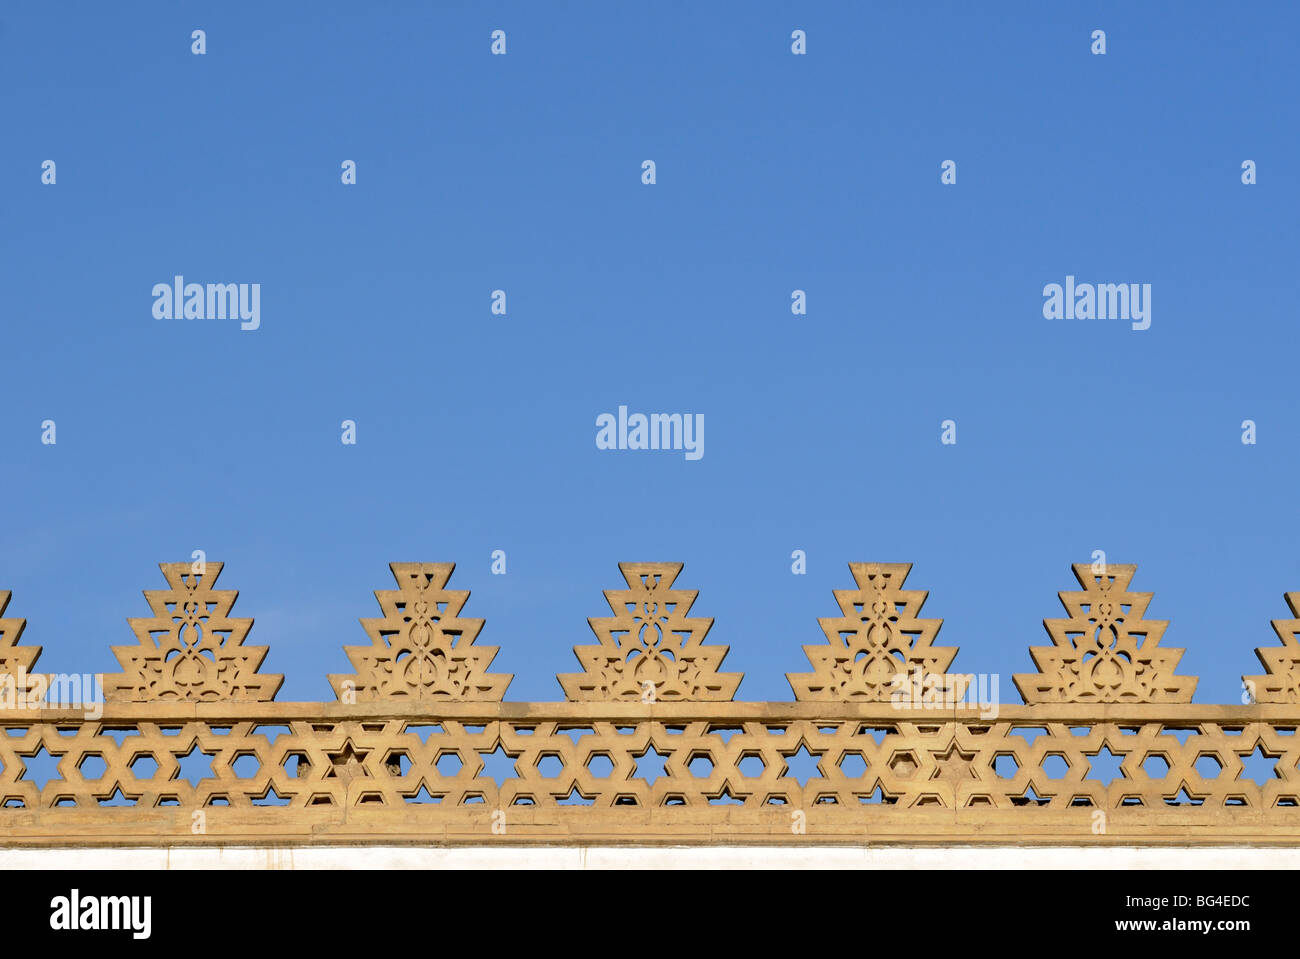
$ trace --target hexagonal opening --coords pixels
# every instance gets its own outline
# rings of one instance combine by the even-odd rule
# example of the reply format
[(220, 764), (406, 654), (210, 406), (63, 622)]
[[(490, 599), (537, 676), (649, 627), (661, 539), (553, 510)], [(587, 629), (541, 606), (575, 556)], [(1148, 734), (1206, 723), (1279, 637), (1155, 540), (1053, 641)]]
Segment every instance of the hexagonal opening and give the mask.
[(86, 754), (77, 765), (78, 771), (82, 778), (88, 780), (97, 780), (103, 777), (107, 768), (105, 760), (99, 754)]
[(540, 775), (544, 778), (556, 778), (564, 771), (564, 763), (558, 754), (554, 753), (546, 753), (540, 755), (536, 763), (536, 767)]
[(1045, 756), (1041, 764), (1042, 771), (1049, 779), (1056, 780), (1063, 779), (1069, 772), (1069, 763), (1062, 754), (1052, 753)]
[(711, 755), (707, 752), (696, 752), (691, 755), (688, 761), (688, 767), (692, 775), (698, 778), (707, 778), (712, 774), (714, 765)]
[(743, 755), (737, 764), (737, 768), (742, 776), (748, 778), (754, 778), (761, 777), (766, 769), (766, 764), (759, 753), (748, 753)]
[(391, 750), (384, 760), (384, 766), (390, 774), (399, 777), (406, 776), (412, 765), (408, 752), (404, 750)]
[(1141, 763), (1141, 768), (1148, 777), (1154, 779), (1161, 779), (1166, 776), (1170, 768), (1169, 762), (1163, 754), (1155, 753), (1149, 753)]
[(301, 753), (288, 753), (285, 757), (282, 764), (287, 774), (291, 777), (298, 778), (302, 778), (306, 776), (310, 770), (310, 763), (307, 759), (305, 754)]
[(464, 764), (458, 752), (441, 752), (435, 762), (435, 767), (440, 775), (444, 777), (454, 777), (459, 774)]
[(596, 778), (608, 778), (614, 769), (614, 764), (610, 756), (605, 753), (594, 753), (588, 759), (586, 765), (591, 774)]
[(1195, 771), (1203, 779), (1216, 779), (1222, 771), (1224, 765), (1215, 753), (1201, 753), (1197, 758), (1194, 764)]
[(846, 752), (841, 758), (838, 766), (843, 776), (850, 778), (859, 778), (866, 774), (867, 764), (861, 753), (855, 752)]
[(231, 762), (231, 768), (237, 778), (255, 778), (261, 770), (261, 762), (253, 753), (241, 753)]
[(916, 757), (909, 749), (893, 753), (887, 763), (896, 776), (903, 778), (910, 777), (919, 767)]
[(1000, 753), (993, 756), (992, 767), (995, 775), (1004, 779), (1013, 779), (1019, 774), (1019, 764), (1013, 753)]
[(136, 754), (129, 762), (129, 767), (135, 779), (152, 779), (160, 766), (153, 754), (145, 752)]

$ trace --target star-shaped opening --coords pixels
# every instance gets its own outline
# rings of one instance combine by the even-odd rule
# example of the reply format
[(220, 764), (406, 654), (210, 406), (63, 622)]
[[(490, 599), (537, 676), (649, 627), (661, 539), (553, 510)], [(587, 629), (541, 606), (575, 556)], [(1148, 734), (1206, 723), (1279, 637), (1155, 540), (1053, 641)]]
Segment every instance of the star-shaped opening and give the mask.
[(1100, 782), (1104, 786), (1109, 786), (1114, 780), (1125, 778), (1121, 765), (1124, 757), (1128, 753), (1113, 754), (1110, 750), (1108, 744), (1103, 743), (1102, 749), (1096, 753), (1084, 754), (1090, 767), (1084, 778)]
[(959, 750), (954, 739), (949, 745), (946, 751), (942, 753), (932, 753), (935, 767), (930, 777), (931, 781), (937, 779), (952, 783), (978, 778), (972, 766), (972, 762), (975, 757), (975, 753), (964, 753)]
[(482, 759), (482, 768), (478, 775), (493, 779), (499, 789), (506, 780), (520, 778), (515, 762), (519, 754), (509, 755), (499, 741), (491, 753), (478, 752)]
[(44, 790), (46, 783), (52, 780), (62, 780), (63, 777), (58, 768), (62, 757), (67, 753), (53, 754), (49, 753), (42, 744), (35, 754), (28, 756), (20, 756), (24, 769), (19, 779), (35, 783), (38, 789)]
[(660, 755), (652, 742), (642, 753), (632, 756), (635, 760), (633, 778), (644, 779), (651, 787), (657, 778), (667, 777), (666, 762), (672, 753)]
[(1262, 742), (1257, 741), (1255, 748), (1248, 754), (1238, 753), (1241, 757), (1242, 769), (1238, 777), (1242, 780), (1252, 780), (1259, 788), (1276, 779), (1282, 778), (1281, 774), (1276, 767), (1276, 761), (1281, 757), (1281, 753), (1270, 753), (1264, 750)]
[(812, 778), (822, 778), (819, 762), (824, 753), (812, 753), (807, 747), (806, 743), (801, 741), (798, 749), (792, 753), (781, 753), (786, 764), (780, 776), (794, 778), (802, 789)]
[(368, 776), (368, 771), (364, 766), (364, 761), (369, 754), (368, 750), (358, 751), (348, 739), (340, 751), (327, 753), (331, 766), (327, 771), (325, 778), (336, 778), (347, 779)]
[(211, 766), (216, 754), (203, 752), (195, 742), (186, 754), (176, 754), (178, 770), (173, 778), (187, 780), (192, 787), (196, 787), (201, 780), (214, 777)]

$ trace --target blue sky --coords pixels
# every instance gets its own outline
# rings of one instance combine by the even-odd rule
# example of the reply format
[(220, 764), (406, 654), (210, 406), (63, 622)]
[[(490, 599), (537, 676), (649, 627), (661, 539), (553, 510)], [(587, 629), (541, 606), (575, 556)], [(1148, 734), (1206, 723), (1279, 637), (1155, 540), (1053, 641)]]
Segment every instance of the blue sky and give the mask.
[[(264, 3), (73, 3), (0, 9), (0, 87), (7, 93), (0, 177), (4, 403), (0, 406), (0, 582), (49, 671), (116, 671), (109, 645), (132, 641), (125, 618), (149, 613), (139, 590), (164, 585), (156, 564), (206, 550), (270, 653), (262, 669), (287, 674), (280, 700), (328, 698), (327, 673), (349, 671), (341, 646), (366, 641), (356, 618), (379, 615), (372, 590), (391, 588), (388, 561), (453, 561), (500, 670), (517, 674), (507, 699), (560, 699), (555, 672), (570, 671), (624, 559), (685, 561), (679, 585), (701, 590), (693, 613), (716, 618), (710, 641), (731, 645), (726, 668), (746, 673), (738, 699), (790, 699), (784, 673), (808, 668), (800, 644), (823, 640), (815, 619), (838, 613), (831, 590), (851, 586), (848, 561), (908, 561), (961, 671), (999, 673), (1004, 702), (1073, 578), (1069, 567), (1103, 548), (1111, 562), (1140, 564), (1133, 588), (1155, 593), (1148, 615), (1172, 620), (1164, 644), (1187, 649), (1179, 672), (1200, 674), (1197, 702), (1235, 702), (1289, 590), (1299, 590), (1294, 383), (1300, 65), (1290, 48), (1300, 17), (1294, 4), (1128, 3), (871, 4), (319, 3), (269, 17)], [(151, 287), (179, 273), (191, 281), (261, 283), (261, 329), (246, 333), (233, 320), (154, 320)], [(705, 456), (596, 449), (595, 418), (618, 409), (704, 414)], [(1152, 323), (1044, 320), (1042, 288), (1070, 274), (1085, 282), (1151, 283)], [(489, 54), (492, 30), (507, 31), (507, 56)], [(808, 55), (791, 55), (791, 30), (807, 31)], [(941, 420), (957, 422), (958, 444), (940, 445)], [(507, 575), (489, 574), (492, 550), (507, 551)], [(791, 575), (791, 550), (807, 551), (807, 575)], [(357, 445), (340, 443), (341, 420), (357, 421)], [(1089, 53), (1093, 29), (1107, 31), (1107, 55)], [(807, 291), (808, 315), (791, 315), (793, 289)], [(507, 315), (490, 314), (492, 290), (507, 291)], [(357, 162), (357, 185), (340, 184), (341, 161)], [(1242, 420), (1257, 421), (1258, 444), (1241, 444)], [(957, 162), (957, 185), (940, 184), (940, 163)], [(56, 420), (57, 445), (40, 443), (42, 420)], [(191, 30), (206, 30), (207, 54), (191, 54)], [(1258, 184), (1241, 184), (1242, 161), (1257, 162)], [(44, 160), (57, 161), (57, 184), (40, 183)], [(645, 159), (656, 161), (657, 183), (640, 182)]]

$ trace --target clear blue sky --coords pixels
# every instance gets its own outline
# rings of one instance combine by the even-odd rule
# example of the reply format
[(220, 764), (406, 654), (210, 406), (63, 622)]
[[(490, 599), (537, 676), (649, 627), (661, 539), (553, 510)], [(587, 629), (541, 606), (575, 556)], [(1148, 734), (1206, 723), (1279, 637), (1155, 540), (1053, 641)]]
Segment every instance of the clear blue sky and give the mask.
[[(1295, 4), (971, 3), (318, 3), (269, 16), (265, 3), (7, 4), (0, 14), (3, 403), (0, 407), (0, 582), (49, 671), (116, 671), (109, 645), (133, 641), (124, 619), (149, 613), (139, 589), (163, 586), (156, 564), (204, 548), (270, 652), (263, 669), (287, 674), (280, 700), (328, 698), (327, 673), (348, 671), (341, 645), (366, 641), (356, 617), (379, 615), (372, 590), (391, 587), (388, 561), (453, 561), (500, 670), (518, 674), (508, 699), (560, 699), (553, 673), (570, 670), (623, 560), (679, 560), (732, 670), (746, 672), (738, 699), (792, 698), (783, 674), (808, 668), (800, 644), (823, 640), (815, 618), (838, 612), (830, 591), (851, 586), (848, 561), (908, 561), (961, 671), (999, 673), (1004, 702), (1073, 579), (1069, 567), (1103, 548), (1112, 562), (1133, 562), (1186, 672), (1202, 676), (1197, 702), (1233, 702), (1299, 579), (1295, 363), (1299, 58)], [(153, 319), (151, 287), (180, 273), (192, 281), (261, 283), (261, 330), (243, 333), (233, 321)], [(706, 455), (597, 450), (595, 418), (624, 404), (634, 411), (703, 413)], [(1152, 284), (1152, 325), (1043, 319), (1042, 287), (1065, 279)], [(489, 55), (491, 30), (507, 31), (507, 56)], [(507, 551), (508, 575), (489, 574), (491, 550)], [(791, 315), (791, 290), (807, 290), (808, 315)], [(507, 291), (507, 316), (489, 313), (491, 290)], [(357, 446), (340, 444), (341, 420), (358, 422)], [(791, 550), (807, 551), (807, 576), (790, 574)], [(790, 54), (793, 29), (807, 30), (808, 55)], [(940, 445), (943, 419), (957, 420), (958, 444)], [(1089, 54), (1092, 30), (1107, 31), (1107, 55)], [(40, 444), (42, 420), (57, 421), (57, 446)], [(357, 161), (357, 185), (340, 184), (341, 161)], [(1240, 443), (1245, 418), (1258, 422), (1258, 445)], [(194, 28), (207, 31), (207, 55), (190, 54)], [(959, 164), (956, 186), (939, 183), (946, 159)], [(1258, 163), (1258, 185), (1240, 183), (1245, 159)], [(57, 161), (57, 185), (40, 184), (45, 159)], [(657, 162), (657, 184), (640, 183), (644, 159)]]

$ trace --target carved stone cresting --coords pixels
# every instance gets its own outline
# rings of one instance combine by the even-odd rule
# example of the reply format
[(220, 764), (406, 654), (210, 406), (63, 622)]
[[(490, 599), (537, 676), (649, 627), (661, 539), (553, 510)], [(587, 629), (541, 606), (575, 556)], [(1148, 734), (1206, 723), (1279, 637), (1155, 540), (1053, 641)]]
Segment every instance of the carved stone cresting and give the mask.
[(1143, 619), (1153, 594), (1128, 591), (1137, 566), (1108, 564), (1099, 572), (1089, 564), (1074, 564), (1073, 571), (1084, 590), (1058, 594), (1071, 618), (1043, 620), (1054, 646), (1029, 648), (1039, 674), (1017, 674), (1013, 678), (1026, 703), (1190, 703), (1198, 677), (1173, 675), (1184, 650), (1157, 646), (1169, 622)]
[(671, 588), (683, 567), (682, 563), (619, 563), (629, 589), (603, 591), (614, 617), (588, 619), (600, 645), (574, 646), (574, 652), (585, 670), (580, 673), (557, 675), (568, 701), (679, 702), (731, 700), (744, 674), (720, 674), (718, 670), (730, 647), (702, 643), (713, 623), (712, 618), (689, 618), (687, 614), (698, 596), (698, 591)]
[(2, 617), (11, 598), (10, 591), (0, 591), (0, 698), (11, 695), (16, 699), (28, 697), (32, 691), (32, 670), (41, 652), (41, 646), (19, 646), (18, 643), (26, 624), (24, 619)]
[(471, 592), (445, 589), (455, 567), (455, 563), (391, 563), (390, 568), (400, 589), (375, 592), (385, 617), (360, 621), (372, 641), (370, 646), (347, 646), (344, 650), (357, 672), (329, 676), (331, 684), (342, 701), (409, 700), (429, 699), (456, 702), (501, 702), (513, 675), (487, 673), (499, 647), (473, 645), (485, 621), (459, 616)]
[(970, 677), (947, 674), (959, 648), (931, 646), (942, 624), (942, 619), (917, 619), (928, 592), (901, 589), (912, 565), (908, 563), (849, 563), (858, 589), (833, 591), (843, 616), (818, 619), (828, 643), (803, 646), (814, 672), (786, 675), (798, 701), (890, 702), (892, 693), (905, 691), (910, 697), (914, 691), (949, 701), (962, 697)]
[[(628, 588), (606, 592), (615, 616), (589, 621), (600, 643), (576, 650), (585, 672), (559, 677), (572, 702), (501, 702), (507, 678), (483, 675), (496, 649), (472, 645), (482, 621), (459, 618), (467, 594), (446, 591), (452, 564), (393, 564), (398, 590), (377, 593), (385, 618), (364, 621), (372, 645), (348, 651), (358, 670), (352, 680), (368, 703), (267, 702), (280, 678), (256, 675), (264, 651), (241, 646), (251, 621), (227, 618), (236, 594), (213, 590), (219, 563), (196, 576), (185, 563), (162, 567), (171, 589), (146, 593), (156, 616), (133, 622), (140, 644), (117, 653), (129, 670), (108, 684), (119, 694), (99, 715), (50, 694), (39, 711), (0, 698), (0, 847), (240, 845), (469, 845), (498, 842), (506, 815), (511, 844), (561, 845), (590, 841), (643, 845), (830, 844), (1058, 844), (1199, 846), (1300, 844), (1300, 702), (1294, 677), (1300, 662), (1300, 592), (1287, 598), (1298, 619), (1275, 622), (1282, 646), (1259, 652), (1269, 672), (1255, 680), (1260, 701), (1205, 706), (1186, 702), (1195, 679), (1172, 675), (1179, 651), (1157, 647), (1165, 624), (1143, 620), (1150, 596), (1128, 592), (1134, 567), (1111, 567), (1105, 577), (1076, 566), (1083, 591), (1061, 595), (1070, 618), (1045, 622), (1056, 645), (1033, 651), (1041, 673), (1016, 677), (1029, 705), (897, 703), (884, 683), (891, 670), (946, 676), (957, 650), (933, 646), (941, 621), (918, 619), (925, 593), (903, 589), (907, 564), (852, 564), (858, 588), (835, 593), (843, 616), (821, 621), (829, 643), (811, 647), (812, 675), (791, 677), (800, 702), (731, 702), (740, 676), (717, 674), (725, 647), (702, 645), (712, 620), (687, 618), (697, 593), (673, 588), (681, 564), (622, 564)], [(0, 659), (33, 666), (36, 648), (16, 645), (22, 620), (0, 619)], [(474, 702), (421, 694), (444, 666)], [(407, 669), (418, 691), (394, 681)], [(139, 691), (165, 702), (130, 701)], [(1087, 828), (1103, 812), (1106, 830)], [(807, 829), (791, 830), (791, 810)], [(192, 829), (201, 810), (208, 829)]]
[(283, 681), (283, 676), (257, 673), (268, 648), (243, 646), (254, 619), (228, 617), (239, 591), (212, 589), (224, 565), (216, 561), (199, 565), (183, 562), (159, 564), (170, 588), (143, 591), (155, 616), (127, 620), (138, 639), (138, 645), (112, 647), (124, 671), (104, 677), (105, 697), (111, 701), (133, 701), (270, 702)]
[[(1258, 648), (1256, 654), (1266, 671), (1265, 675), (1243, 676), (1243, 682), (1255, 703), (1300, 703), (1300, 643), (1296, 640), (1300, 632), (1300, 618), (1273, 620), (1272, 625), (1281, 641), (1281, 646)], [(1295, 616), (1300, 617), (1300, 592), (1285, 593), (1286, 602)]]

